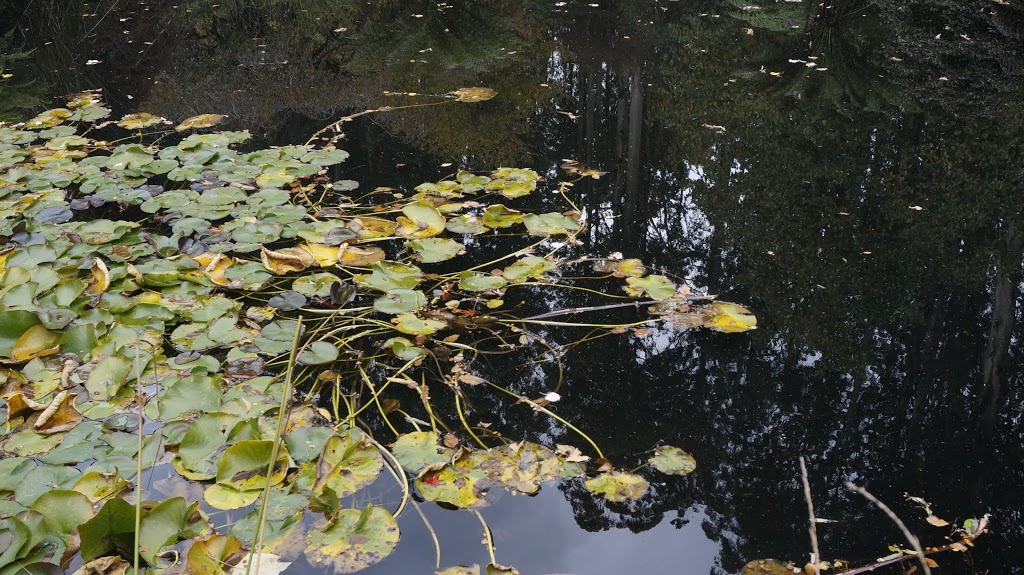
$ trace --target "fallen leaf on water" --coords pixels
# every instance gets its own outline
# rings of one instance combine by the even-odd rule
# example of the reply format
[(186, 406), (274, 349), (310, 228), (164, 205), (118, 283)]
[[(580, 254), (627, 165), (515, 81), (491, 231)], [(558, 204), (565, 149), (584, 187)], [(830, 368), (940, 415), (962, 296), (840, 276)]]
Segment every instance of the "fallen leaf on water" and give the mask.
[(473, 87), (469, 88), (463, 88), (447, 93), (460, 102), (479, 102), (489, 100), (495, 97), (497, 92), (491, 88), (481, 87)]
[(278, 275), (302, 271), (315, 263), (315, 258), (310, 252), (302, 248), (297, 247), (289, 248), (284, 248), (280, 250), (269, 250), (260, 245), (261, 253), (261, 258), (267, 270)]

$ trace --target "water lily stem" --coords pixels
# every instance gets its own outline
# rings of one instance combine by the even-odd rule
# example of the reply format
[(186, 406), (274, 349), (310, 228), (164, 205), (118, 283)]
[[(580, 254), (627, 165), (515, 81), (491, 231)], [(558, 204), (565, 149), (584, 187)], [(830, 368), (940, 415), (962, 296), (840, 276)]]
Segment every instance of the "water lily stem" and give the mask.
[(495, 549), (491, 531), (488, 525), (478, 510), (473, 509), (473, 513), (476, 515), (482, 526), (486, 539), (487, 546), (490, 558), (492, 564), (497, 564), (495, 556)]
[(587, 435), (578, 428), (563, 418), (526, 397), (515, 393), (489, 381), (484, 380), (488, 385), (518, 399), (520, 401), (528, 404), (532, 407), (550, 416), (568, 427), (579, 435), (590, 444), (600, 458), (604, 458), (603, 453), (594, 441)]
[(272, 485), (274, 472), (286, 423), (288, 418), (289, 404), (293, 382), (294, 368), (296, 364), (296, 358), (299, 352), (303, 317), (299, 316), (296, 327), (286, 371), (284, 387), (278, 413), (277, 426), (270, 460), (267, 465), (265, 486), (259, 512), (253, 547), (250, 551), (249, 558), (246, 568), (246, 575), (250, 574), (255, 558), (257, 562), (254, 575), (259, 575), (259, 568), (258, 559), (262, 551), (266, 513)]
[(435, 569), (440, 569), (441, 553), (441, 548), (435, 531), (427, 518), (416, 501), (412, 500), (413, 507), (417, 512), (423, 521), (432, 539), (435, 550)]
[(477, 443), (484, 449), (488, 449), (488, 447), (473, 431), (471, 427), (468, 423), (465, 417), (461, 399), (461, 394), (456, 391), (455, 398), (456, 407), (461, 422), (466, 430)]

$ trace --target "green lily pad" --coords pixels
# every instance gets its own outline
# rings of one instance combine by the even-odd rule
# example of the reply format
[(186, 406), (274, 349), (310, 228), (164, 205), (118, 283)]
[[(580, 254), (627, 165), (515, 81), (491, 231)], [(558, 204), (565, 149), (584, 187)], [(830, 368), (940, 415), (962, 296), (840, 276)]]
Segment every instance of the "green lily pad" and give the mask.
[(480, 575), (480, 567), (476, 564), (469, 566), (455, 566), (444, 569), (440, 571), (436, 571), (434, 575)]
[(87, 497), (77, 491), (67, 490), (54, 490), (43, 494), (31, 505), (31, 509), (41, 514), (48, 529), (64, 536), (70, 535), (73, 530), (93, 517), (93, 504)]
[(545, 274), (549, 271), (554, 270), (556, 266), (554, 262), (537, 256), (528, 255), (507, 267), (502, 271), (504, 278), (510, 282), (521, 282), (531, 278), (542, 280), (548, 279)]
[(556, 213), (547, 213), (543, 214), (531, 214), (524, 217), (523, 222), (526, 227), (529, 234), (534, 235), (546, 236), (569, 235), (579, 230), (580, 224), (578, 220), (572, 217)]
[(114, 498), (107, 501), (95, 516), (78, 527), (79, 533), (81, 538), (80, 551), (83, 561), (87, 562), (119, 549), (132, 549), (134, 545), (135, 533), (135, 507), (123, 499)]
[(649, 458), (648, 463), (660, 472), (673, 475), (683, 475), (691, 473), (696, 469), (696, 462), (693, 456), (677, 447), (671, 446), (662, 446), (655, 449), (655, 456)]
[(188, 505), (183, 497), (173, 497), (157, 504), (150, 509), (142, 519), (139, 534), (139, 554), (152, 565), (157, 565), (157, 554), (165, 547), (177, 542), (179, 534), (185, 526)]
[(8, 311), (0, 312), (0, 357), (9, 358), (17, 341), (27, 330), (40, 323), (37, 315), (28, 311), (19, 311)]
[[(222, 453), (217, 468), (216, 480), (218, 484), (242, 491), (263, 489), (267, 483), (267, 470), (274, 448), (274, 441), (246, 440), (230, 446)], [(285, 449), (280, 448), (269, 484), (275, 485), (283, 481), (288, 468), (288, 455)]]
[(422, 292), (414, 290), (404, 289), (394, 289), (389, 291), (383, 296), (374, 301), (373, 306), (377, 311), (388, 314), (399, 314), (408, 312), (412, 312), (426, 305), (426, 298)]
[(309, 297), (329, 297), (332, 285), (341, 281), (336, 275), (328, 273), (317, 273), (311, 275), (298, 278), (292, 283), (292, 290)]
[(467, 291), (477, 292), (493, 290), (502, 288), (507, 284), (507, 280), (501, 276), (487, 275), (469, 272), (463, 272), (459, 284), (460, 288)]
[(399, 528), (393, 516), (386, 509), (370, 504), (362, 511), (351, 509), (342, 510), (335, 522), (323, 529), (311, 529), (307, 534), (305, 540), (305, 556), (312, 566), (324, 564), (333, 568), (335, 573), (353, 573), (381, 561), (393, 551), (400, 537)]
[(490, 228), (506, 228), (521, 222), (525, 216), (523, 213), (500, 204), (493, 204), (484, 209), (482, 220), (484, 225)]
[(371, 274), (357, 274), (352, 277), (360, 285), (385, 292), (397, 289), (412, 289), (422, 280), (423, 274), (418, 267), (408, 264), (385, 260), (373, 264)]
[(36, 455), (48, 452), (60, 445), (63, 440), (63, 434), (43, 435), (29, 430), (25, 430), (12, 434), (3, 445), (3, 451), (9, 454), (21, 456), (27, 456)]
[(412, 335), (427, 335), (435, 333), (446, 326), (445, 322), (436, 320), (420, 318), (411, 313), (402, 313), (396, 317), (393, 321), (397, 330), (400, 332)]
[(321, 365), (331, 363), (338, 359), (340, 351), (334, 344), (324, 341), (315, 341), (310, 344), (298, 354), (297, 363), (304, 365)]
[(490, 229), (484, 225), (482, 217), (469, 214), (462, 214), (448, 219), (445, 227), (450, 232), (460, 234), (474, 235), (484, 233)]
[(405, 247), (415, 253), (414, 258), (424, 263), (434, 263), (449, 260), (464, 252), (464, 245), (449, 239), (435, 238), (427, 238), (429, 239), (413, 240), (405, 243)]
[(406, 361), (411, 361), (423, 356), (427, 355), (427, 351), (420, 347), (416, 346), (409, 339), (402, 337), (392, 337), (381, 344), (382, 349), (388, 349), (397, 357)]
[(486, 575), (519, 575), (519, 571), (515, 567), (501, 565), (496, 563), (491, 563), (486, 566)]
[(652, 299), (657, 300), (663, 300), (671, 298), (676, 292), (676, 285), (666, 277), (661, 275), (649, 275), (642, 278), (630, 277), (627, 278), (627, 285), (623, 289), (630, 295), (636, 297), (640, 297), (645, 294)]
[(438, 433), (434, 431), (418, 431), (401, 435), (392, 447), (391, 451), (406, 470), (418, 476), (426, 469), (433, 468), (446, 464), (451, 460), (454, 450), (441, 446)]
[(96, 471), (92, 471), (84, 474), (73, 484), (72, 489), (86, 496), (91, 502), (96, 503), (123, 491), (131, 487), (131, 483), (121, 478), (118, 474), (114, 473), (109, 474)]
[(636, 500), (643, 496), (649, 488), (649, 483), (641, 476), (629, 473), (613, 471), (585, 480), (586, 488), (596, 494), (601, 495), (610, 501), (617, 502)]
[(263, 491), (259, 489), (254, 489), (245, 491), (236, 489), (226, 485), (218, 484), (214, 484), (207, 487), (204, 491), (204, 500), (211, 506), (217, 509), (226, 510), (231, 510), (243, 508), (255, 503)]

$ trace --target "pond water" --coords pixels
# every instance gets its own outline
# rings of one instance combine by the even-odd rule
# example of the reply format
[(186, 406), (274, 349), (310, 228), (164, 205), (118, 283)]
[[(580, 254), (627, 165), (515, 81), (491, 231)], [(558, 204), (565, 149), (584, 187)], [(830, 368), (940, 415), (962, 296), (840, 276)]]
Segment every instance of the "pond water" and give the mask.
[[(582, 252), (633, 256), (756, 312), (759, 329), (742, 334), (663, 330), (611, 336), (570, 348), (559, 373), (550, 366), (526, 370), (499, 361), (488, 367), (504, 384), (524, 393), (558, 388), (559, 413), (584, 427), (610, 458), (628, 470), (661, 442), (682, 446), (699, 461), (695, 474), (655, 485), (656, 494), (631, 505), (608, 503), (573, 482), (546, 486), (537, 497), (505, 497), (483, 511), (494, 534), (498, 560), (528, 574), (737, 573), (748, 560), (773, 557), (804, 563), (810, 551), (798, 456), (806, 457), (817, 515), (836, 521), (818, 526), (824, 556), (868, 564), (904, 539), (879, 511), (843, 487), (844, 480), (863, 485), (897, 512), (926, 544), (941, 545), (948, 530), (931, 527), (905, 493), (927, 499), (934, 513), (954, 523), (992, 513), (991, 531), (969, 552), (937, 555), (941, 573), (1024, 573), (1024, 375), (1020, 329), (1024, 220), (1022, 190), (1024, 5), (984, 0), (836, 0), (827, 6), (802, 1), (389, 1), (298, 0), (99, 2), (0, 2), (0, 51), (31, 53), (7, 60), (0, 89), (0, 119), (24, 118), (69, 92), (100, 87), (115, 114), (141, 110), (174, 119), (207, 112), (228, 114), (231, 129), (250, 129), (264, 144), (298, 144), (343, 113), (424, 102), (423, 96), (475, 85), (497, 89), (497, 98), (476, 105), (414, 108), (367, 116), (348, 125), (341, 146), (353, 153), (338, 174), (374, 186), (406, 189), (462, 169), (526, 166), (554, 179), (567, 158), (609, 172), (570, 189), (588, 223)], [(423, 504), (442, 546), (442, 566), (488, 562), (476, 516)], [(547, 445), (574, 440), (567, 428), (479, 391), (468, 398), (475, 416)], [(434, 544), (416, 513), (402, 516), (403, 539), (394, 554), (365, 573), (428, 573), (434, 564)], [(568, 299), (522, 302), (523, 311), (586, 305)], [(545, 333), (565, 344), (588, 334), (565, 329)], [(607, 312), (627, 321), (635, 310)]]

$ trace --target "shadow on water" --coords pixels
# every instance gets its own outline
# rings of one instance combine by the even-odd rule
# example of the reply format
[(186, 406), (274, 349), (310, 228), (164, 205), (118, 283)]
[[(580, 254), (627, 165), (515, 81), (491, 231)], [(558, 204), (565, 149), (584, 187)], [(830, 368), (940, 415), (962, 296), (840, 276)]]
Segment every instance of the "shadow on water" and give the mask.
[[(1020, 329), (1024, 219), (1021, 212), (1021, 70), (1024, 9), (1018, 2), (842, 0), (814, 10), (795, 2), (754, 7), (739, 1), (556, 3), (550, 2), (233, 2), (96, 2), (0, 2), (4, 53), (31, 53), (5, 65), (17, 75), (0, 86), (3, 114), (45, 105), (45, 96), (101, 86), (116, 111), (143, 110), (177, 119), (199, 112), (225, 113), (270, 143), (298, 143), (341, 112), (421, 101), (423, 96), (383, 96), (384, 91), (438, 94), (463, 86), (488, 85), (500, 95), (486, 104), (384, 114), (350, 125), (345, 145), (353, 153), (344, 174), (370, 184), (409, 188), (449, 172), (443, 161), (478, 170), (504, 164), (527, 165), (553, 177), (566, 157), (610, 172), (571, 190), (589, 221), (586, 251), (634, 256), (756, 310), (760, 329), (744, 336), (662, 330), (605, 338), (567, 351), (559, 411), (582, 425), (623, 469), (639, 464), (659, 441), (680, 445), (698, 457), (694, 476), (666, 481), (632, 507), (597, 499), (575, 482), (547, 488), (537, 498), (505, 498), (484, 511), (496, 536), (499, 560), (528, 573), (650, 573), (670, 568), (683, 573), (736, 573), (747, 560), (761, 557), (806, 558), (805, 510), (795, 461), (807, 456), (818, 514), (839, 522), (819, 527), (824, 555), (868, 563), (902, 538), (879, 513), (840, 487), (845, 479), (864, 485), (904, 516), (926, 543), (939, 544), (944, 532), (926, 525), (903, 493), (927, 498), (937, 514), (952, 521), (993, 513), (993, 532), (971, 552), (939, 558), (945, 573), (1021, 573), (1024, 436)], [(548, 444), (575, 440), (567, 429), (494, 397), (477, 394), (471, 416)], [(475, 516), (425, 507), (442, 540), (443, 565), (487, 561)], [(371, 572), (421, 571), (433, 562), (433, 547), (416, 514), (405, 514), (399, 550)], [(553, 371), (494, 364), (514, 391), (532, 393), (553, 388)], [(546, 331), (554, 341), (571, 342), (586, 332)], [(529, 303), (540, 308), (586, 304), (570, 299)]]

